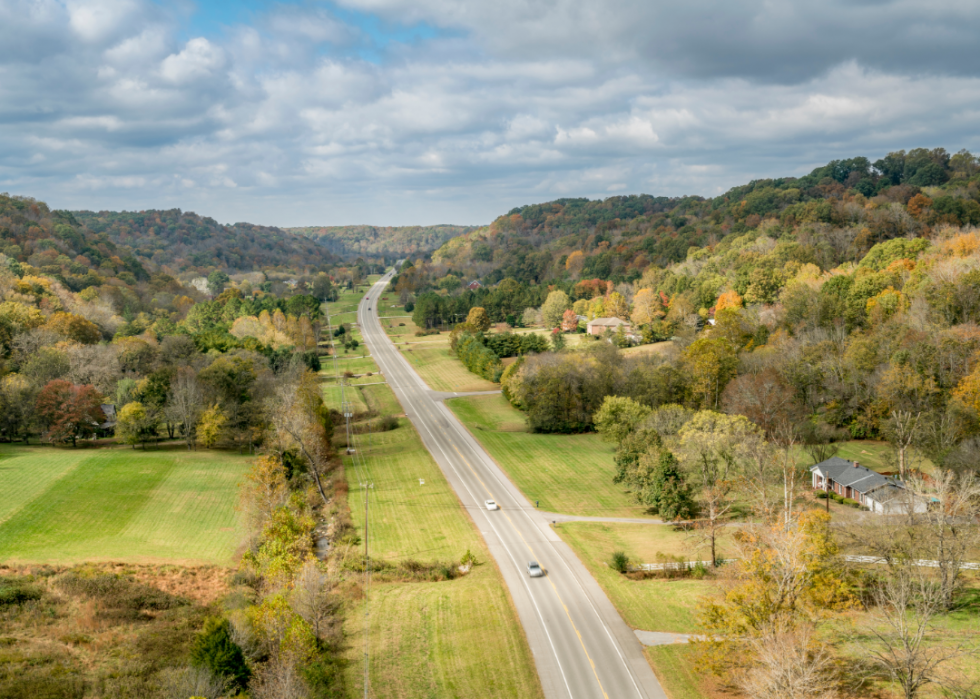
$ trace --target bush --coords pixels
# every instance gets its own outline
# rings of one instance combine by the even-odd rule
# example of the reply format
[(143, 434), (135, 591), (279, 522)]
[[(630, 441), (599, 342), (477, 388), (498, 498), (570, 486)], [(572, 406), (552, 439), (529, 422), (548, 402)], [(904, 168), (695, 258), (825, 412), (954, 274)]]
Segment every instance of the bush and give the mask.
[(689, 573), (692, 578), (700, 580), (708, 575), (708, 570), (702, 561), (697, 561), (694, 566), (689, 569)]
[(220, 677), (226, 677), (233, 686), (242, 689), (246, 688), (250, 673), (242, 650), (231, 638), (230, 623), (225, 619), (209, 619), (201, 632), (195, 639), (192, 645), (190, 655), (192, 664), (196, 667), (205, 667)]
[(483, 343), (481, 335), (475, 335), (465, 332), (460, 335), (455, 348), (455, 353), (467, 369), (481, 377), (493, 382), (499, 382), (503, 370), (503, 366), (498, 356)]
[(626, 552), (618, 551), (612, 554), (611, 561), (611, 567), (619, 573), (624, 574), (628, 572), (629, 558), (625, 553)]
[[(415, 306), (413, 302), (407, 302), (404, 307), (405, 312), (410, 313), (414, 310)], [(384, 297), (383, 300), (385, 300)]]
[(36, 600), (41, 598), (43, 593), (41, 589), (22, 581), (6, 579), (0, 579), (0, 607), (8, 605), (21, 604), (25, 602)]
[(827, 491), (821, 490), (816, 492), (815, 497), (818, 499), (826, 499), (829, 497), (829, 493)]

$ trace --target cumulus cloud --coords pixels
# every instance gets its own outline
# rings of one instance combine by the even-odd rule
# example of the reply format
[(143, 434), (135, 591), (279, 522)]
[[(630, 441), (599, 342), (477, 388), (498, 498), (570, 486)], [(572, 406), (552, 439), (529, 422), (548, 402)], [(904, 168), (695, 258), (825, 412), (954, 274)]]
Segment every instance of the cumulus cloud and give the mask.
[(595, 3), (584, 0), (498, 0), (493, 3), (438, 0), (342, 0), (350, 12), (337, 14), (305, 5), (278, 5), (244, 23), (189, 35), (186, 17), (166, 13), (147, 0), (8, 0), (0, 9), (0, 189), (43, 198), (59, 208), (117, 208), (183, 207), (224, 219), (276, 224), (485, 222), (515, 205), (562, 196), (604, 196), (632, 192), (711, 195), (752, 178), (802, 173), (830, 159), (918, 146), (977, 147), (980, 88), (976, 51), (967, 50), (980, 14), (970, 3), (934, 3), (928, 17), (906, 0), (818, 4), (784, 0)]

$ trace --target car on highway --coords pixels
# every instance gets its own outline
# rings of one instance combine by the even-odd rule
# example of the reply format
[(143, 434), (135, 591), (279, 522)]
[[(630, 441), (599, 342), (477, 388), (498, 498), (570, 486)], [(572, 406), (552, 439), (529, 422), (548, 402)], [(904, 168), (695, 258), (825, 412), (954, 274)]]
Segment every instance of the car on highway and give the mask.
[(489, 499), (485, 501), (485, 505), (488, 510), (496, 510), (500, 508), (493, 499)]
[(540, 577), (544, 576), (544, 572), (536, 561), (529, 561), (527, 565), (527, 570), (530, 577)]

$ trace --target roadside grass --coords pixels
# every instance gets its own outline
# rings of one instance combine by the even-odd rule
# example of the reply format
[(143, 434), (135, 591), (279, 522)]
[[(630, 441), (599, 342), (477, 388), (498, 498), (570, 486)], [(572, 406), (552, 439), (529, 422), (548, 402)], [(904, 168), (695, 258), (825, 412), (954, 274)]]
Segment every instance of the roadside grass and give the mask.
[(402, 415), (404, 411), (393, 391), (389, 385), (380, 383), (375, 385), (365, 385), (359, 387), (369, 408), (381, 415)]
[[(358, 375), (370, 372), (374, 373), (378, 373), (379, 369), (373, 358), (369, 355), (365, 356), (353, 356), (347, 359), (342, 352), (336, 359), (336, 371), (342, 375), (346, 370)], [(332, 378), (335, 376), (334, 361), (333, 357), (321, 357), (322, 368), (320, 373), (327, 378)]]
[[(412, 320), (410, 316), (405, 317), (390, 317), (381, 319), (381, 324), (385, 332), (398, 342), (413, 337), (418, 328)], [(434, 338), (439, 336), (430, 336)]]
[(685, 535), (681, 533), (657, 531), (671, 527), (656, 525), (632, 525), (617, 523), (565, 522), (555, 526), (555, 530), (574, 551), (599, 583), (630, 627), (635, 629), (683, 633), (697, 633), (696, 614), (703, 598), (721, 595), (719, 584), (713, 580), (675, 579), (669, 580), (653, 578), (641, 580), (632, 580), (612, 569), (608, 563), (613, 552), (622, 550), (633, 559), (642, 562), (641, 557), (650, 554), (629, 548), (630, 540), (635, 544), (639, 537), (634, 532), (624, 533), (621, 528), (642, 527), (654, 540), (660, 537), (665, 547), (675, 550)]
[(704, 686), (706, 682), (705, 673), (697, 668), (696, 648), (688, 644), (674, 644), (644, 648), (646, 657), (670, 699), (702, 699), (707, 695)]
[[(238, 486), (252, 459), (223, 451), (188, 451), (182, 446), (144, 451), (121, 448), (70, 451), (58, 448), (0, 445), (0, 491), (5, 520), (0, 525), (0, 561), (70, 563), (83, 561), (186, 562), (229, 563), (240, 541), (239, 518), (235, 509), (238, 499)], [(15, 498), (5, 497), (8, 492), (16, 494)]]
[[(562, 523), (562, 532), (572, 536), (595, 556), (597, 564), (608, 564), (612, 552), (621, 551), (628, 555), (632, 563), (656, 563), (657, 553), (681, 557), (685, 560), (700, 560), (705, 561), (710, 559), (710, 545), (702, 540), (697, 531), (685, 531), (678, 526), (614, 522), (597, 522), (575, 521)], [(737, 557), (737, 552), (732, 536), (735, 528), (730, 528), (716, 542), (718, 558)], [(606, 551), (605, 558), (601, 556)]]
[(625, 517), (645, 517), (645, 508), (633, 502), (627, 492), (613, 481), (615, 470), (613, 444), (603, 441), (595, 434), (563, 435), (535, 434), (525, 431), (523, 414), (511, 406), (501, 394), (456, 398), (446, 401), (450, 408), (491, 455), (529, 500), (539, 501), (541, 510), (586, 516)]
[[(344, 458), (352, 520), (362, 536), (364, 528), (364, 493), (361, 477), (374, 484), (370, 492), (370, 544), (374, 558), (393, 562), (411, 558), (421, 561), (457, 561), (469, 550), (480, 563), (465, 576), (451, 581), (421, 583), (373, 583), (370, 588), (369, 642), (372, 654), (371, 685), (375, 697), (472, 697), (479, 696), (542, 697), (542, 692), (527, 643), (502, 578), (470, 517), (464, 512), (457, 497), (408, 420), (400, 418), (398, 430), (358, 437), (362, 471), (358, 472), (350, 458)], [(346, 616), (347, 656), (351, 662), (346, 671), (349, 696), (356, 697), (363, 688), (361, 656), (364, 640), (364, 607), (359, 601)]]
[[(341, 412), (341, 387), (335, 382), (325, 382), (321, 386), (325, 406)], [(366, 403), (359, 387), (355, 386), (345, 386), (343, 393), (347, 401), (351, 403), (355, 413), (363, 413), (368, 411), (368, 407)]]
[(413, 343), (408, 347), (398, 346), (402, 354), (419, 374), (430, 388), (437, 391), (458, 392), (497, 390), (499, 385), (481, 378), (467, 369), (450, 351), (447, 346), (434, 347)]

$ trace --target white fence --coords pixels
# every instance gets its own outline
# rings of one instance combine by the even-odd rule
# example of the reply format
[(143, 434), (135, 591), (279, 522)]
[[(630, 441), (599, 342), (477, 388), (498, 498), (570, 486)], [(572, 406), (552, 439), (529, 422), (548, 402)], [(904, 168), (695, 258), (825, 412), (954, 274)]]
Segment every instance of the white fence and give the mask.
[[(684, 561), (680, 562), (652, 563), (630, 564), (626, 567), (630, 572), (639, 571), (678, 571), (691, 570), (699, 564), (705, 567), (711, 567), (711, 561)], [(884, 564), (888, 563), (887, 559), (881, 557), (848, 555), (843, 557), (847, 562), (878, 564)], [(915, 566), (939, 568), (939, 561), (921, 559), (914, 562)], [(980, 570), (980, 562), (962, 562), (959, 567), (964, 570)], [(718, 564), (733, 563), (740, 559), (718, 559)]]
[[(679, 571), (690, 570), (694, 568), (699, 564), (705, 567), (712, 567), (712, 561), (682, 561), (680, 562), (650, 563), (634, 564), (628, 564), (627, 569), (632, 572), (635, 571)], [(733, 562), (739, 559), (718, 559), (718, 565)]]
[[(850, 562), (880, 564), (887, 564), (888, 560), (886, 558), (870, 556), (857, 556), (849, 555), (844, 557), (846, 561)], [(917, 567), (930, 567), (937, 568), (940, 566), (939, 561), (920, 559), (913, 562)], [(980, 570), (980, 563), (976, 562), (961, 562), (960, 568), (966, 570)]]

